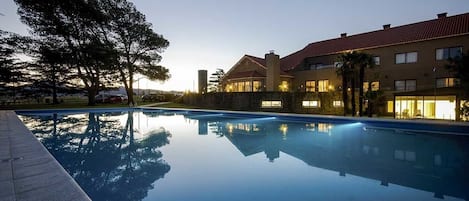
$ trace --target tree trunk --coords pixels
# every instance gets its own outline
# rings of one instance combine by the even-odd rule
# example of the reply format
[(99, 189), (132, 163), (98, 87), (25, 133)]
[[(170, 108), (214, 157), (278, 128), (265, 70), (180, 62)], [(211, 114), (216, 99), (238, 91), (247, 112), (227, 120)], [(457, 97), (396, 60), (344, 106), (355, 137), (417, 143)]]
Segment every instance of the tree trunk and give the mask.
[(348, 104), (348, 87), (347, 78), (345, 74), (345, 72), (343, 72), (342, 75), (342, 92), (343, 108), (344, 116), (346, 116), (349, 109)]
[(94, 106), (96, 104), (95, 101), (95, 97), (97, 94), (97, 87), (92, 86), (87, 89), (88, 95), (88, 105), (90, 106)]
[[(373, 109), (374, 97), (370, 96), (368, 98), (368, 105), (367, 109), (368, 117), (372, 117), (373, 111)], [(371, 90), (371, 82), (368, 82), (368, 90)], [(371, 93), (369, 92), (368, 92), (369, 94)]]
[(57, 98), (57, 81), (56, 70), (56, 66), (54, 65), (52, 65), (53, 70), (52, 75), (52, 93), (53, 99), (52, 104), (59, 104), (59, 102)]
[(133, 76), (134, 75), (130, 74), (129, 79), (129, 83), (128, 87), (129, 86), (127, 90), (128, 100), (128, 105), (134, 106), (135, 104), (134, 100), (133, 87)]
[[(363, 109), (364, 95), (363, 84), (364, 82), (365, 66), (360, 66), (359, 73), (359, 88), (359, 115), (360, 117), (363, 116)], [(368, 88), (368, 90), (371, 90), (371, 88)]]
[(356, 109), (355, 94), (355, 86), (356, 88), (355, 78), (353, 77), (351, 77), (351, 96), (352, 112), (352, 116), (353, 116), (357, 115), (355, 113)]

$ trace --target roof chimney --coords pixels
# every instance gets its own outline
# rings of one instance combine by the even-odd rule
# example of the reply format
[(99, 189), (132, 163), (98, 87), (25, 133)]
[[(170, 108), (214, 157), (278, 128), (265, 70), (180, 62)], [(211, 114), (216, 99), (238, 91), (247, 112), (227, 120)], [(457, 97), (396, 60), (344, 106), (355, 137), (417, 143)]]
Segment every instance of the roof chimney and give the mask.
[(383, 30), (386, 30), (390, 28), (391, 26), (391, 24), (386, 24), (384, 25), (383, 26)]
[(347, 33), (342, 33), (341, 32), (340, 37), (343, 38), (347, 37)]
[(439, 19), (446, 18), (447, 17), (447, 13), (446, 12), (444, 13), (437, 14), (437, 18)]

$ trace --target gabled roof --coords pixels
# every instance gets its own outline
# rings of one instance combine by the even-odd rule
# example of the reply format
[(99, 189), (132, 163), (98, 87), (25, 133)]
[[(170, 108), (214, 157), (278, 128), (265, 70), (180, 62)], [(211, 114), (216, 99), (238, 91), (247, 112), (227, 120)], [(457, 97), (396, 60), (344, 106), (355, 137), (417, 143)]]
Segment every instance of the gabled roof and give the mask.
[(305, 58), (324, 55), (335, 54), (346, 50), (367, 49), (414, 42), (434, 39), (462, 35), (469, 34), (469, 13), (447, 17), (442, 16), (441, 18), (396, 27), (395, 27), (359, 34), (338, 38), (311, 43), (301, 50), (291, 54), (281, 59), (281, 66), (282, 70), (287, 71), (291, 70), (298, 66)]
[[(266, 63), (265, 59), (246, 54), (227, 72), (223, 78), (223, 80), (229, 79), (244, 78), (257, 78), (266, 77), (265, 73), (256, 71), (252, 71), (234, 72), (233, 71), (237, 65), (239, 65), (241, 61), (245, 60), (243, 59), (248, 59), (257, 64), (261, 67), (265, 69), (266, 69)], [(280, 76), (283, 77), (293, 77), (293, 76), (281, 70), (280, 72)]]
[(266, 63), (265, 59), (257, 57), (251, 55), (247, 55), (247, 54), (244, 56), (250, 59), (255, 62), (264, 67), (266, 67)]

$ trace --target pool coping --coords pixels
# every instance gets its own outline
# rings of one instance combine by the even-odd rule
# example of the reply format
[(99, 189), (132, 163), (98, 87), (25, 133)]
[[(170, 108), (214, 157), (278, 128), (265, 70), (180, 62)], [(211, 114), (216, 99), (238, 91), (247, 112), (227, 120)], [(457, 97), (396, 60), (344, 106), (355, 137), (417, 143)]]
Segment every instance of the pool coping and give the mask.
[(61, 165), (23, 123), (18, 117), (15, 111), (11, 110), (0, 110), (0, 200), (12, 200), (16, 201), (29, 200), (55, 200), (86, 201), (91, 200), (83, 190)]

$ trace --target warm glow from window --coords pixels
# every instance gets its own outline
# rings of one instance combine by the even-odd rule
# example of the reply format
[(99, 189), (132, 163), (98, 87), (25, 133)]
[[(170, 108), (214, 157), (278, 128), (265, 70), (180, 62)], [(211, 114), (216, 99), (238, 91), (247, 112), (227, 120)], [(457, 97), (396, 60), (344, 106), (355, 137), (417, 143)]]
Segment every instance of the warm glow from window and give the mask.
[(456, 116), (456, 105), (455, 96), (396, 96), (395, 109), (395, 114), (396, 118), (401, 119), (414, 118), (437, 119), (442, 119), (455, 120)]
[(343, 101), (333, 101), (333, 107), (343, 107)]
[(316, 90), (316, 81), (306, 81), (305, 84), (306, 88), (305, 86), (305, 91), (308, 92), (315, 92)]
[(394, 108), (394, 104), (393, 101), (387, 101), (387, 111), (388, 113), (392, 113)]
[(327, 92), (328, 90), (329, 83), (328, 80), (318, 80), (318, 92)]
[(253, 81), (253, 91), (256, 92), (261, 91), (261, 82), (259, 81)]
[(282, 102), (280, 101), (262, 101), (261, 103), (261, 107), (264, 108), (282, 108)]
[(302, 101), (302, 106), (306, 108), (316, 108), (320, 107), (320, 101), (316, 101), (317, 100), (313, 101)]

